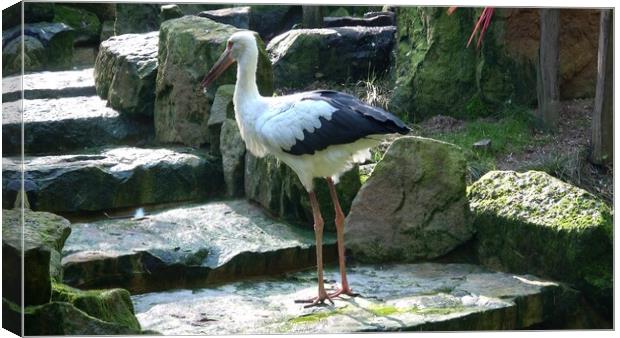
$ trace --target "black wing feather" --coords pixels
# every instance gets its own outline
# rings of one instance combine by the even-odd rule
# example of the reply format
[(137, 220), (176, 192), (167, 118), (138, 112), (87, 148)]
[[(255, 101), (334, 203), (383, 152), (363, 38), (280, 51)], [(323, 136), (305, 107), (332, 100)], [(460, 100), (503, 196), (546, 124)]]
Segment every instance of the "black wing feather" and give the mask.
[(332, 115), (330, 120), (320, 116), (321, 126), (313, 131), (304, 130), (304, 140), (297, 139), (295, 144), (288, 150), (282, 149), (286, 152), (295, 155), (313, 154), (317, 151), (322, 150), (332, 145), (345, 144), (354, 142), (369, 135), (394, 133), (407, 134), (410, 130), (402, 121), (385, 110), (365, 104), (353, 96), (340, 92), (324, 90), (307, 92), (301, 100), (316, 100), (324, 101), (337, 109)]

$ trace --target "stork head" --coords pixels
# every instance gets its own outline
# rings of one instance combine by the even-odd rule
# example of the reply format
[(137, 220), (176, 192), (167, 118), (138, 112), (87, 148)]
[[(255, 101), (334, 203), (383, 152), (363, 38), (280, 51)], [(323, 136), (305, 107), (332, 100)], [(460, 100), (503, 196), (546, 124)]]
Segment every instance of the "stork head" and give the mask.
[(249, 62), (256, 62), (258, 55), (258, 50), (255, 38), (254, 33), (250, 31), (241, 31), (235, 33), (228, 39), (226, 48), (222, 54), (201, 82), (201, 86), (205, 89), (214, 81), (234, 62), (244, 63)]

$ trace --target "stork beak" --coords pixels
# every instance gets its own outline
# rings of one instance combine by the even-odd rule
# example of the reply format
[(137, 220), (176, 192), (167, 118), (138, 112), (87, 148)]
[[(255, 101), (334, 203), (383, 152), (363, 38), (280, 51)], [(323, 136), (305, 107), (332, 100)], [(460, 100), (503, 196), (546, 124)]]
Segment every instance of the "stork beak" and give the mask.
[(213, 83), (235, 60), (232, 57), (231, 50), (228, 46), (216, 62), (211, 69), (203, 79), (200, 85), (205, 89)]

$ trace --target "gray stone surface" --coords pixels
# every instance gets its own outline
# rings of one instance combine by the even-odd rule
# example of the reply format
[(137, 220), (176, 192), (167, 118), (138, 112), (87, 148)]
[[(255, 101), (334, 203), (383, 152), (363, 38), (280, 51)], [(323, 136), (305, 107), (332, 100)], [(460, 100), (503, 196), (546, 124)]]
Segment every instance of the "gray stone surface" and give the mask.
[[(31, 207), (35, 210), (58, 212), (96, 211), (152, 204), (187, 201), (207, 198), (218, 194), (222, 187), (221, 167), (215, 158), (187, 148), (149, 148), (117, 147), (73, 155), (30, 157), (24, 157), (24, 164), (26, 168), (25, 179), (37, 188), (29, 193)], [(5, 158), (3, 160), (3, 194), (10, 182), (20, 177), (18, 158)]]
[(440, 257), (470, 239), (474, 232), (471, 220), (466, 192), (466, 161), (461, 149), (454, 145), (430, 139), (415, 137), (402, 137), (395, 140), (388, 149), (356, 196), (346, 220), (346, 245), (357, 259), (375, 262), (398, 261), (412, 261)]
[(246, 29), (250, 29), (250, 14), (251, 8), (247, 6), (245, 7), (237, 7), (220, 9), (200, 12), (198, 16), (207, 18), (216, 21), (220, 23), (231, 25), (238, 28)]
[(22, 121), (23, 117), (24, 139), (25, 154), (34, 154), (55, 153), (79, 150), (91, 147), (113, 144), (132, 144), (152, 138), (153, 128), (151, 123), (123, 117), (116, 111), (106, 106), (106, 102), (95, 96), (81, 96), (55, 99), (47, 99), (25, 100), (23, 115), (21, 113), (21, 101), (3, 103), (2, 112), (3, 151), (5, 155), (20, 154)]
[[(284, 278), (241, 282), (212, 288), (195, 290), (179, 290), (133, 296), (136, 314), (143, 328), (156, 330), (167, 335), (291, 334), (314, 334), (389, 331), (510, 330), (527, 328), (546, 321), (562, 310), (558, 304), (573, 305), (565, 302), (571, 297), (556, 283), (527, 275), (521, 276), (491, 272), (475, 265), (425, 263), (405, 265), (355, 266), (350, 268), (349, 279), (351, 286), (362, 297), (335, 299), (335, 305), (305, 309), (302, 304), (296, 304), (293, 300), (313, 297), (317, 291), (314, 271), (292, 274)], [(336, 268), (327, 270), (326, 280), (339, 279)]]
[[(25, 210), (22, 218), (22, 210), (2, 210), (2, 249), (3, 257), (2, 272), (3, 297), (17, 304), (21, 304), (21, 292), (24, 291), (24, 302), (25, 306), (49, 303), (51, 295), (52, 281), (58, 281), (62, 279), (62, 273), (60, 263), (60, 252), (71, 230), (69, 221), (60, 216), (45, 212), (33, 212), (29, 210)], [(21, 269), (22, 257), (26, 269)], [(23, 270), (24, 276), (23, 280), (21, 274)], [(22, 246), (22, 235), (24, 240)]]
[(227, 196), (244, 196), (244, 180), (245, 158), (246, 149), (245, 144), (241, 136), (237, 123), (234, 119), (226, 119), (222, 125), (220, 136), (220, 153), (222, 157), (222, 166)]
[(93, 68), (84, 68), (86, 69), (62, 71), (29, 73), (22, 76), (3, 77), (2, 82), (2, 96), (3, 102), (15, 101), (21, 98), (22, 84), (22, 78), (23, 80), (24, 99), (30, 99), (57, 98), (79, 96), (90, 96), (95, 95), (95, 84), (93, 74)]
[[(273, 220), (266, 216), (261, 209), (241, 200), (234, 200), (182, 207), (156, 212), (141, 219), (110, 220), (91, 223), (73, 224), (73, 233), (65, 245), (63, 263), (66, 283), (80, 288), (121, 287), (129, 289), (132, 293), (184, 287), (198, 287), (225, 281), (235, 281), (258, 275), (269, 275), (311, 267), (315, 264), (314, 236), (312, 231), (302, 230)], [(335, 239), (326, 235), (324, 249), (327, 262), (335, 257)]]
[(347, 16), (341, 17), (324, 17), (323, 20), (324, 27), (334, 27), (357, 26), (371, 27), (390, 26), (395, 26), (395, 16), (393, 12), (371, 12), (365, 14), (363, 18)]
[[(65, 69), (71, 66), (71, 62), (73, 53), (74, 30), (65, 24), (59, 23), (37, 22), (39, 23), (26, 24), (23, 28), (26, 37), (24, 47), (25, 51), (24, 58), (24, 71), (32, 71), (56, 69)], [(7, 75), (21, 72), (21, 36), (22, 30), (20, 25), (7, 30), (3, 30), (2, 34), (3, 46), (2, 50), (3, 58), (3, 74)]]
[(235, 116), (233, 100), (235, 85), (229, 84), (225, 85), (219, 86), (215, 93), (208, 120), (207, 121), (208, 137), (210, 149), (211, 152), (216, 155), (221, 155), (220, 148), (220, 135), (223, 123), (228, 119), (235, 119)]
[[(284, 163), (279, 161), (272, 155), (268, 155), (262, 158), (257, 158), (250, 153), (246, 151), (244, 186), (245, 194), (248, 199), (258, 203), (273, 215), (300, 226), (312, 229), (313, 219), (308, 193), (301, 183), (296, 173)], [(336, 186), (341, 206), (346, 216), (361, 185), (358, 167), (354, 166), (351, 170), (347, 171), (340, 177), (340, 181)], [(324, 178), (314, 178), (315, 190), (325, 224), (326, 231), (336, 231), (334, 222), (335, 214), (328, 187)]]
[[(154, 118), (156, 135), (157, 140), (161, 142), (180, 143), (192, 146), (199, 146), (210, 141), (208, 127), (209, 113), (216, 89), (223, 84), (235, 84), (236, 67), (232, 66), (218, 78), (205, 94), (199, 83), (224, 50), (228, 38), (239, 29), (229, 25), (221, 24), (209, 19), (188, 15), (181, 18), (169, 20), (163, 23), (161, 27), (158, 59), (160, 63), (158, 69)], [(257, 35), (259, 50), (257, 77), (258, 89), (262, 95), (270, 96), (272, 92), (272, 79), (271, 66), (261, 41)]]
[(374, 74), (379, 77), (387, 71), (390, 63), (391, 52), (394, 45), (396, 28), (392, 26), (385, 27), (347, 27), (316, 29), (301, 29), (291, 30), (272, 39), (267, 47), (273, 66), (275, 88), (302, 88), (317, 80), (322, 80), (342, 82), (349, 80), (365, 80)]
[(149, 33), (137, 34), (127, 34), (114, 36), (102, 42), (95, 63), (94, 72), (97, 94), (108, 101), (111, 107), (124, 114), (152, 116), (155, 97), (155, 85), (158, 62), (157, 57), (159, 38), (159, 31), (154, 31)]
[(132, 33), (141, 33), (150, 32), (158, 30), (161, 20), (159, 15), (161, 10), (161, 4), (135, 3), (117, 3), (115, 6), (115, 14), (116, 12), (114, 27), (115, 35), (120, 35)]

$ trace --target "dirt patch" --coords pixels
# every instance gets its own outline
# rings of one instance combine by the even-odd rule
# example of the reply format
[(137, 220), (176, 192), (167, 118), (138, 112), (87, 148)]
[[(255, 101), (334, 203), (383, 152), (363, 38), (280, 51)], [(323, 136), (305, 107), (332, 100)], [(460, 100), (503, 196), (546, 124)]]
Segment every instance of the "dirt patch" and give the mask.
[(498, 158), (496, 164), (498, 170), (513, 170), (517, 171), (536, 170), (543, 170), (563, 180), (580, 187), (602, 198), (608, 202), (613, 204), (613, 166), (602, 167), (593, 165), (587, 160), (590, 146), (593, 99), (581, 99), (562, 102), (560, 113), (560, 120), (557, 132), (549, 136), (538, 131), (534, 132), (534, 140), (548, 138), (544, 145), (529, 145), (522, 152), (509, 154)]
[(440, 115), (436, 115), (424, 121), (419, 125), (423, 134), (428, 135), (446, 133), (453, 132), (457, 132), (461, 130), (465, 127), (465, 122), (461, 120), (448, 116)]

